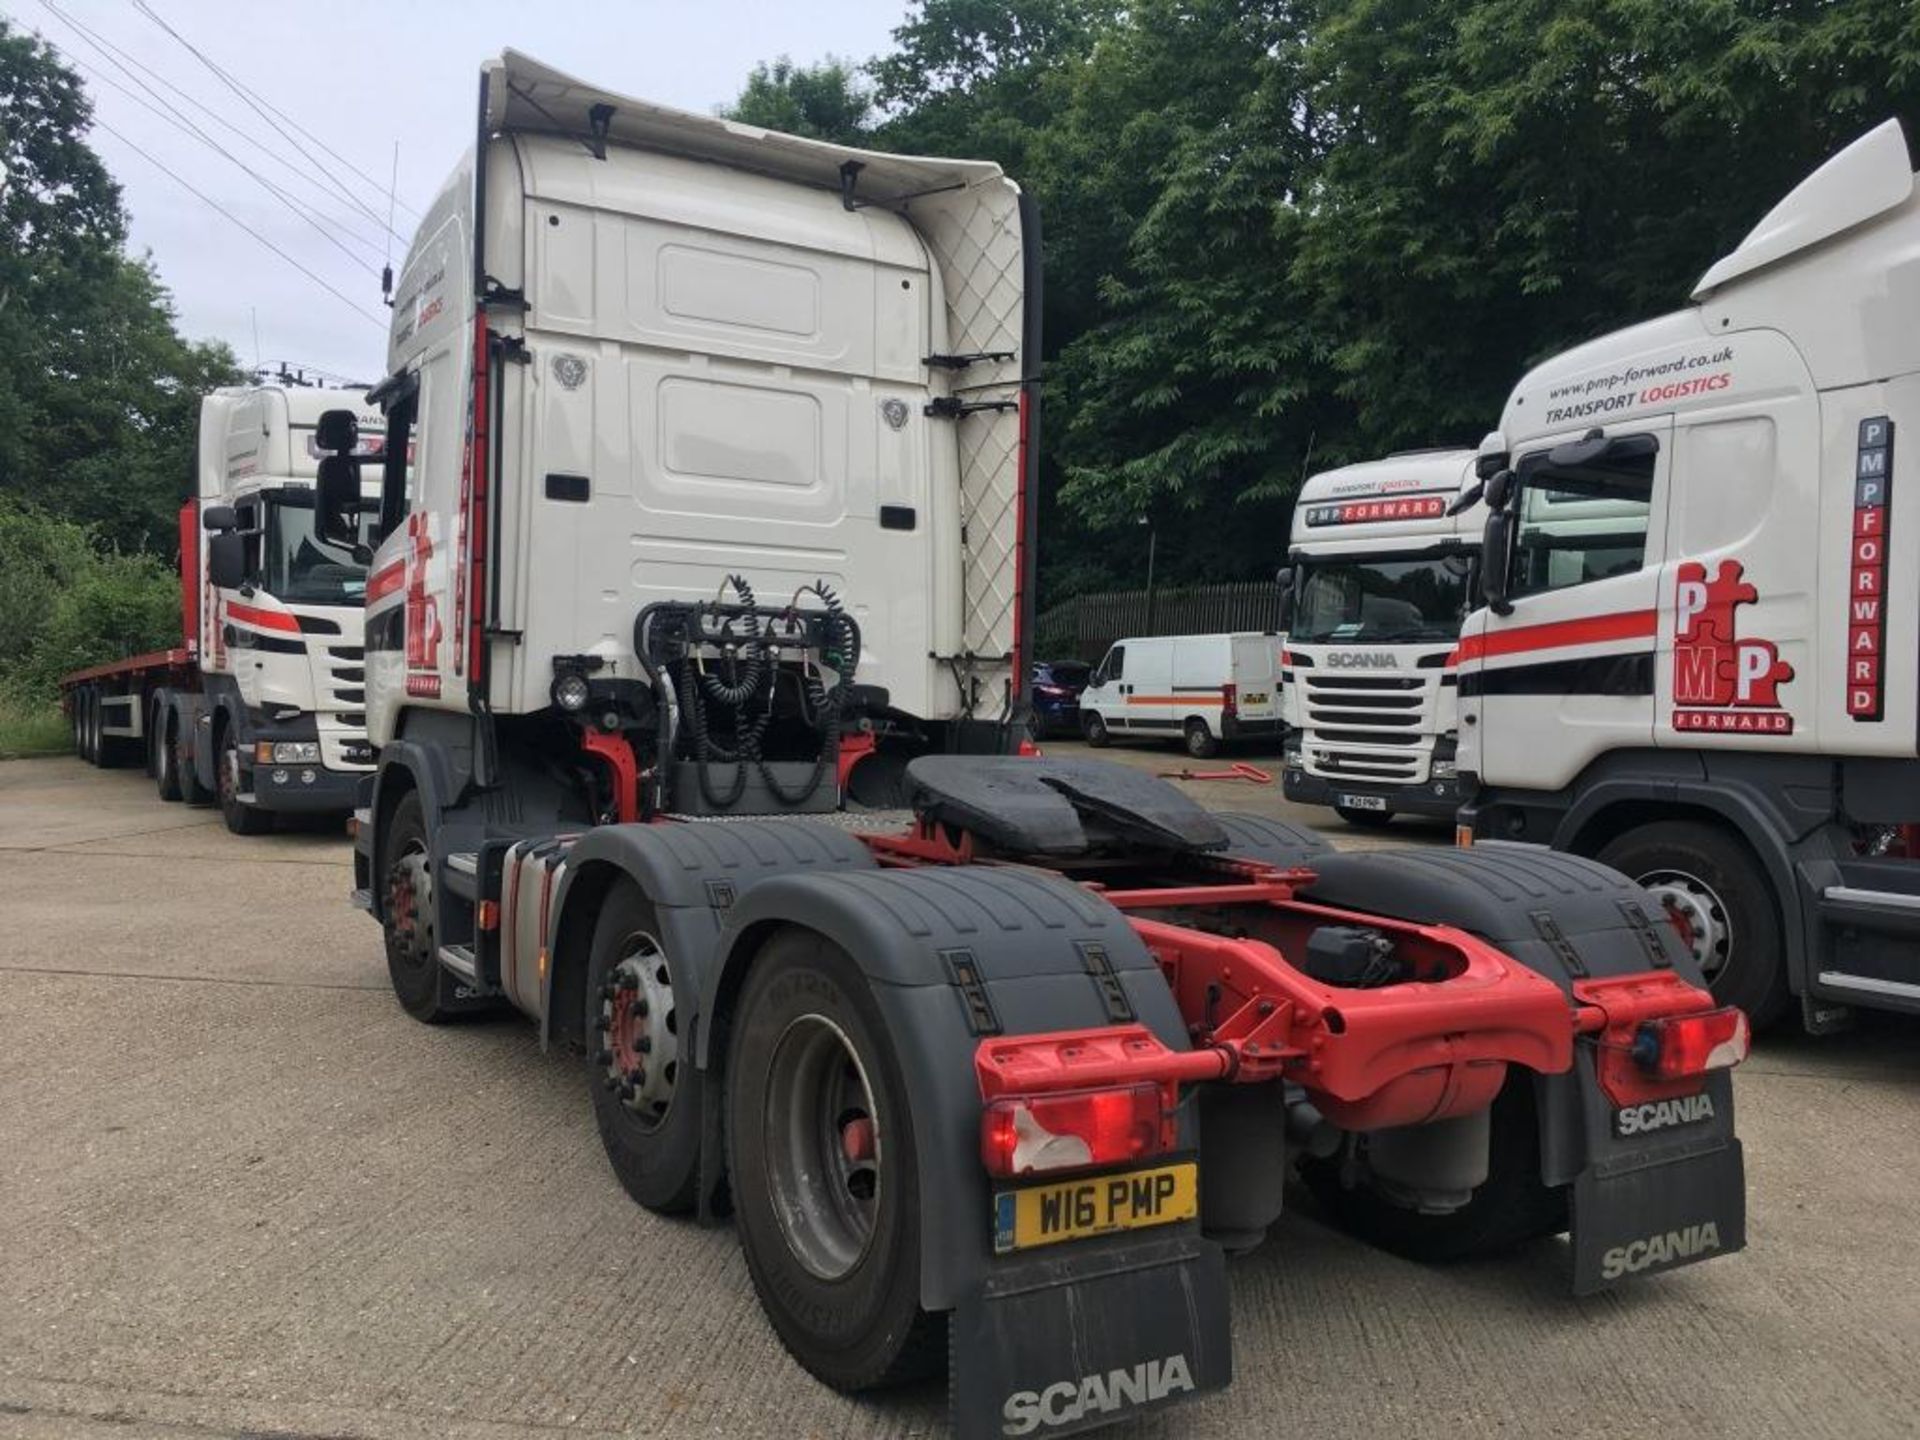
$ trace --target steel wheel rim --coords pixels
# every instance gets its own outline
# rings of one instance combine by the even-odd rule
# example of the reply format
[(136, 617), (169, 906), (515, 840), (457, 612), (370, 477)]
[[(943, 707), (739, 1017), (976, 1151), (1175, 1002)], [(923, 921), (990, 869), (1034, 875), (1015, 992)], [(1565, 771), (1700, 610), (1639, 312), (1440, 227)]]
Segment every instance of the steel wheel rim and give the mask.
[(768, 1189), (778, 1223), (794, 1257), (813, 1275), (828, 1282), (842, 1279), (856, 1268), (872, 1244), (881, 1202), (882, 1129), (864, 1067), (844, 1029), (823, 1015), (807, 1014), (792, 1020), (777, 1042), (767, 1075), (764, 1099)]
[(1659, 900), (1705, 977), (1710, 981), (1725, 970), (1732, 951), (1733, 929), (1724, 901), (1711, 886), (1688, 872), (1664, 866), (1638, 876), (1638, 883)]
[(396, 959), (409, 968), (417, 971), (437, 961), (432, 952), (433, 899), (431, 871), (424, 848), (416, 843), (410, 845), (391, 865), (388, 872), (387, 913), (394, 940), (398, 942), (394, 950)]
[(658, 1129), (669, 1115), (677, 1083), (679, 1058), (677, 1009), (667, 955), (656, 936), (637, 930), (620, 942), (619, 958), (602, 986), (599, 1016), (599, 1053), (605, 1085), (644, 1129)]

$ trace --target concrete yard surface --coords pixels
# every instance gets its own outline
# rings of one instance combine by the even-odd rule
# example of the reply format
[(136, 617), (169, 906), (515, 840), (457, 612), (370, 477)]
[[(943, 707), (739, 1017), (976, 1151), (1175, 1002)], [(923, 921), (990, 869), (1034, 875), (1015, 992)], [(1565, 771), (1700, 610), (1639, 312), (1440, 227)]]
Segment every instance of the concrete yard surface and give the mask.
[[(407, 1018), (389, 996), (377, 927), (348, 906), (349, 842), (329, 830), (236, 839), (213, 812), (160, 803), (139, 771), (96, 772), (71, 759), (0, 763), (0, 1414), (0, 1436), (725, 1436), (732, 1440), (944, 1434), (939, 1388), (854, 1400), (833, 1395), (791, 1362), (762, 1317), (731, 1231), (654, 1218), (628, 1201), (602, 1160), (580, 1061), (541, 1053), (530, 1025), (505, 1017), (429, 1029)], [(1749, 1251), (1582, 1302), (1567, 1295), (1564, 1245), (1549, 1241), (1495, 1261), (1426, 1270), (1369, 1250), (1320, 1224), (1304, 1194), (1261, 1251), (1232, 1263), (1237, 1381), (1227, 1392), (1111, 1433), (1117, 1437), (1715, 1437), (1910, 1437), (1920, 1417), (1920, 1024), (1868, 1019), (1852, 1035), (1769, 1038), (1736, 1082), (1752, 1206)], [(1194, 784), (1203, 804), (1304, 817), (1271, 787)], [(1329, 815), (1308, 814), (1336, 843), (1444, 843), (1443, 827), (1351, 833)], [(1172, 751), (1111, 751), (1112, 758), (1153, 770), (1194, 765)]]

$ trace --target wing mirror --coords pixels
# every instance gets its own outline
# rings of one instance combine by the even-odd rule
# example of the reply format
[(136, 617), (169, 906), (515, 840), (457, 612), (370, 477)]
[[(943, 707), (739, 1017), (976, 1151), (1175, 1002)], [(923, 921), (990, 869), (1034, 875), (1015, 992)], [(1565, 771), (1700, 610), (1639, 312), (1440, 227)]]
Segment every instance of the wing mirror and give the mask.
[(237, 530), (237, 516), (233, 507), (224, 505), (208, 507), (202, 511), (202, 528), (210, 534)]
[[(1512, 612), (1513, 607), (1509, 599), (1514, 534), (1517, 521), (1515, 515), (1503, 505), (1492, 510), (1487, 519), (1484, 532), (1482, 563), (1482, 586), (1488, 606), (1495, 614), (1504, 616)], [(1511, 472), (1502, 472), (1502, 477), (1510, 477)]]
[(1282, 634), (1290, 629), (1291, 614), (1293, 607), (1295, 573), (1291, 566), (1279, 568), (1275, 578), (1279, 593), (1277, 628)]
[[(245, 539), (229, 527), (209, 536), (207, 556), (207, 576), (213, 585), (222, 589), (239, 589), (245, 584)], [(230, 521), (232, 512), (227, 512)]]

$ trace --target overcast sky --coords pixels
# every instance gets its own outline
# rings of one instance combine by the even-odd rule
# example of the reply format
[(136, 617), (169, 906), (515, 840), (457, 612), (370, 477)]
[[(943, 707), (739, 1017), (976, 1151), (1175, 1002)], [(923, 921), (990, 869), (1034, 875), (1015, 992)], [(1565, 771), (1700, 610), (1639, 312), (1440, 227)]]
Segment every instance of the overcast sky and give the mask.
[[(11, 0), (0, 0), (0, 13), (47, 38), (78, 66), (97, 107), (92, 142), (124, 190), (135, 253), (150, 250), (188, 336), (227, 340), (243, 363), (291, 361), (370, 381), (384, 371), (385, 323), (379, 288), (387, 183), (399, 141), (396, 230), (403, 238), (473, 136), (479, 64), (507, 46), (611, 90), (701, 111), (731, 102), (755, 62), (787, 54), (803, 64), (833, 54), (861, 60), (885, 50), (907, 0), (595, 0), (569, 5), (481, 0), (301, 0), (297, 5), (238, 0), (144, 0), (179, 35), (366, 176), (328, 158), (327, 165), (367, 207), (356, 212), (344, 197), (326, 198), (289, 142), (198, 58), (127, 0)], [(227, 159), (165, 117), (165, 108), (129, 72), (221, 144), (338, 228), (324, 236)], [(346, 297), (338, 298), (183, 187), (184, 180)], [(256, 142), (293, 161), (298, 170), (269, 159)], [(295, 127), (279, 121), (308, 150), (316, 149)], [(393, 241), (395, 271), (406, 245)]]

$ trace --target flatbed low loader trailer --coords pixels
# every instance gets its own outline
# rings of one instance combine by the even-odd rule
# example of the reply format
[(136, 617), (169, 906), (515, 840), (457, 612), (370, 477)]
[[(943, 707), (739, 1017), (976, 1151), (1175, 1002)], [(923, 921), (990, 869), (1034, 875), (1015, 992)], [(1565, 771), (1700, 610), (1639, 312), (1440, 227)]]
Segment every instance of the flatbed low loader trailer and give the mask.
[(202, 398), (195, 495), (179, 510), (182, 643), (160, 651), (69, 673), (58, 684), (78, 756), (99, 767), (144, 762), (162, 800), (219, 806), (230, 831), (253, 835), (270, 827), (275, 815), (349, 815), (374, 758), (366, 736), (361, 622), (365, 569), (349, 542), (333, 544), (315, 533), (313, 480), (320, 453), (311, 443), (319, 415), (331, 408), (360, 405), (360, 391), (269, 385), (222, 388)]
[[(1031, 591), (1039, 237), (1033, 204), (993, 165), (859, 152), (619, 97), (509, 53), (483, 67), (475, 147), (423, 221), (397, 286), (367, 612), (369, 730), (380, 756), (357, 817), (355, 901), (380, 922), (395, 996), (423, 1022), (509, 1005), (534, 1019), (542, 1045), (585, 1057), (583, 1086), (617, 1180), (651, 1210), (734, 1222), (768, 1319), (808, 1371), (851, 1392), (950, 1368), (960, 1436), (1066, 1434), (1226, 1385), (1232, 1366), (1224, 1257), (1267, 1233), (1296, 1163), (1335, 1220), (1410, 1255), (1462, 1256), (1565, 1230), (1580, 1291), (1742, 1248), (1745, 1188), (1728, 1071), (1745, 1054), (1745, 1017), (1715, 1005), (1651, 896), (1593, 862), (1512, 848), (1333, 855), (1314, 837), (1259, 818), (1208, 815), (1167, 784), (1111, 764), (1018, 757)], [(322, 421), (321, 531), (347, 536), (361, 507), (353, 414)]]

